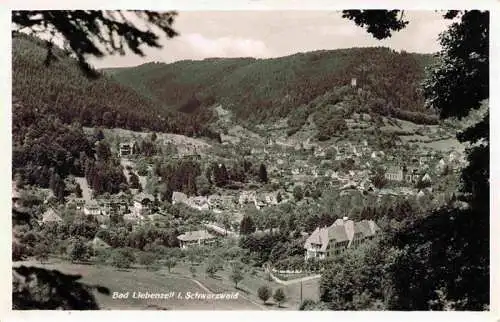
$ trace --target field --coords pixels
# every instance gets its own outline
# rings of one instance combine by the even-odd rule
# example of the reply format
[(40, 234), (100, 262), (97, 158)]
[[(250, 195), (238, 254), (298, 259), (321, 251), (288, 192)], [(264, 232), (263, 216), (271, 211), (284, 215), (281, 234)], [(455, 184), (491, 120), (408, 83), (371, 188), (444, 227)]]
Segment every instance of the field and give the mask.
[[(125, 270), (102, 265), (95, 265), (75, 264), (53, 258), (49, 263), (45, 264), (34, 262), (17, 262), (13, 265), (34, 265), (50, 269), (56, 269), (64, 273), (78, 274), (82, 275), (81, 281), (88, 284), (104, 286), (110, 289), (111, 297), (95, 292), (96, 299), (101, 309), (108, 310), (146, 309), (187, 310), (257, 310), (278, 309), (271, 299), (265, 305), (256, 296), (258, 287), (266, 284), (274, 290), (280, 287), (284, 289), (288, 299), (279, 310), (297, 310), (300, 303), (301, 287), (300, 283), (287, 286), (265, 280), (264, 273), (259, 270), (254, 277), (247, 273), (236, 289), (230, 279), (230, 272), (228, 268), (220, 272), (213, 278), (206, 276), (203, 265), (198, 266), (194, 277), (189, 271), (189, 265), (185, 263), (180, 263), (169, 273), (166, 268), (153, 271), (142, 268), (133, 268)], [(216, 300), (180, 299), (176, 297), (179, 292), (185, 296), (187, 292), (197, 292), (205, 294), (216, 293), (230, 294), (238, 291), (238, 299)], [(302, 292), (303, 299), (318, 299), (318, 280), (303, 281)], [(168, 299), (135, 299), (131, 296), (133, 291), (138, 292), (162, 293), (175, 292), (175, 297)], [(112, 299), (113, 292), (125, 293), (130, 291), (128, 299)]]

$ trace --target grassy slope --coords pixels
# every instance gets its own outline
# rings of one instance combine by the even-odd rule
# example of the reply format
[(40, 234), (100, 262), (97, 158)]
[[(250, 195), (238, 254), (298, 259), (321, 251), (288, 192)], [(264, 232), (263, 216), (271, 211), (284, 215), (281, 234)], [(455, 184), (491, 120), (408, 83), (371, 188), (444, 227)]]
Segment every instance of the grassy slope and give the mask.
[[(157, 309), (180, 310), (249, 310), (278, 309), (271, 298), (264, 307), (256, 295), (258, 288), (263, 285), (267, 285), (273, 289), (283, 288), (287, 297), (287, 301), (281, 309), (296, 310), (300, 303), (300, 283), (286, 286), (265, 280), (264, 273), (258, 272), (256, 276), (245, 275), (245, 279), (239, 283), (237, 290), (230, 278), (231, 270), (227, 268), (217, 273), (216, 278), (206, 277), (204, 264), (196, 266), (197, 274), (194, 278), (189, 270), (189, 263), (180, 263), (169, 273), (165, 268), (157, 271), (151, 271), (141, 268), (122, 270), (102, 265), (92, 265), (74, 264), (52, 258), (49, 264), (41, 264), (34, 261), (13, 263), (16, 265), (31, 265), (39, 266), (49, 269), (56, 269), (62, 272), (82, 275), (82, 282), (108, 287), (111, 293), (132, 291), (167, 293), (171, 291), (178, 292), (195, 292), (206, 293), (208, 292), (192, 280), (195, 279), (212, 292), (217, 293), (225, 293), (240, 292), (240, 297), (235, 300), (214, 301), (208, 300), (180, 300), (175, 298), (166, 300), (140, 299), (132, 299), (131, 295), (126, 299), (117, 299), (95, 292), (96, 300), (102, 309)], [(303, 282), (302, 289), (303, 299), (311, 299), (318, 300), (319, 292), (319, 280), (311, 280)]]

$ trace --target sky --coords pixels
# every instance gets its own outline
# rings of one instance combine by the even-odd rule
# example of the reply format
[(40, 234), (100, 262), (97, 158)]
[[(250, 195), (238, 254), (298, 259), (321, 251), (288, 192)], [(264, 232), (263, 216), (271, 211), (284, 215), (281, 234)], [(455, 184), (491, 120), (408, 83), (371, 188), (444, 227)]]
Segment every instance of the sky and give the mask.
[(440, 32), (445, 30), (449, 21), (443, 19), (440, 13), (433, 11), (405, 11), (405, 17), (411, 22), (408, 26), (388, 39), (381, 41), (374, 38), (362, 28), (355, 25), (352, 21), (341, 18), (341, 13), (337, 11), (306, 11), (302, 10), (272, 11), (180, 11), (173, 28), (181, 34), (173, 39), (161, 38), (162, 49), (145, 48), (146, 57), (140, 57), (131, 53), (124, 56), (108, 56), (102, 59), (90, 59), (91, 63), (97, 68), (134, 66), (153, 61), (169, 63), (187, 59), (197, 60), (212, 57), (248, 57), (265, 58), (285, 56), (296, 53), (324, 49), (376, 46), (384, 46), (399, 50), (405, 50), (409, 52), (430, 53), (440, 50), (437, 38)]

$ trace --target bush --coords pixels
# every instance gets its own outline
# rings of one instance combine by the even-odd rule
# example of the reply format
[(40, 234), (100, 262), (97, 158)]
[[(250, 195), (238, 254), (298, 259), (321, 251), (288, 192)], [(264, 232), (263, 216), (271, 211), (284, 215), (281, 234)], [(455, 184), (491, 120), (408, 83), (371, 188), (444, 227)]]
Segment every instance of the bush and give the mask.
[(117, 248), (119, 249), (115, 249), (111, 255), (111, 264), (116, 267), (119, 268), (129, 268), (134, 262), (135, 258), (133, 253), (130, 249), (126, 248)]
[(170, 274), (172, 268), (174, 268), (177, 264), (178, 259), (174, 257), (170, 257), (165, 260), (165, 264), (167, 267)]
[(156, 255), (152, 253), (148, 252), (142, 252), (138, 254), (137, 259), (138, 264), (143, 265), (148, 267), (153, 265), (156, 261)]
[(233, 267), (231, 275), (231, 279), (235, 284), (235, 288), (239, 287), (238, 286), (238, 283), (242, 281), (244, 278), (243, 271), (243, 267), (242, 263), (237, 262), (233, 264)]
[(265, 303), (271, 297), (272, 291), (268, 286), (262, 286), (260, 287), (259, 288), (257, 294), (259, 298), (260, 299)]
[(286, 297), (283, 289), (281, 287), (274, 292), (273, 299), (278, 303), (278, 307), (281, 307), (281, 304), (286, 301)]
[(90, 256), (90, 251), (89, 249), (82, 239), (76, 239), (71, 242), (67, 249), (67, 253), (71, 261), (87, 261)]
[(114, 251), (110, 249), (100, 248), (101, 249), (96, 249), (94, 253), (95, 257), (95, 261), (100, 264), (105, 264), (108, 262), (112, 255), (112, 251)]
[(45, 243), (39, 243), (34, 247), (33, 252), (33, 253), (35, 257), (39, 262), (43, 263), (47, 261), (49, 256), (49, 246)]
[(296, 201), (300, 201), (304, 196), (303, 190), (302, 190), (301, 186), (296, 186), (293, 191), (293, 194)]
[(316, 305), (316, 302), (310, 299), (305, 299), (300, 305), (299, 309), (300, 311), (304, 311), (313, 310)]
[(210, 277), (214, 277), (216, 272), (222, 269), (223, 267), (223, 262), (220, 258), (216, 257), (212, 259), (211, 259), (208, 264), (206, 268), (206, 272)]

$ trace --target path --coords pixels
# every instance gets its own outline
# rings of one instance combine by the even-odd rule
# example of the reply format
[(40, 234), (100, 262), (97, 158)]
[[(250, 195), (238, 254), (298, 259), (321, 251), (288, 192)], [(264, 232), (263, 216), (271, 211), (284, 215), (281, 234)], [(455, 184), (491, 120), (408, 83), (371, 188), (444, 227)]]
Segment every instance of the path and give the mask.
[(91, 193), (92, 191), (88, 185), (85, 177), (75, 177), (75, 181), (79, 184), (82, 191), (82, 198), (87, 202), (91, 200)]

